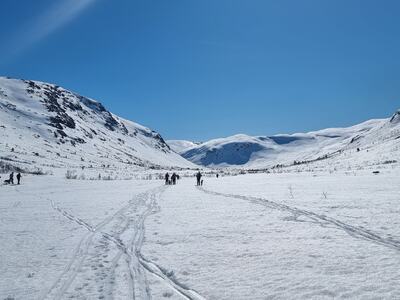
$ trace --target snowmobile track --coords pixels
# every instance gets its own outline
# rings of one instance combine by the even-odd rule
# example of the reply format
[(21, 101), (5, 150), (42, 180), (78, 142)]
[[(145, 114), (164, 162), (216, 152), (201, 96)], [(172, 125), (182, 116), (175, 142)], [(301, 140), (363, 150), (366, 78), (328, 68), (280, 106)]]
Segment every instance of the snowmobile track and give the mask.
[(390, 237), (384, 237), (366, 228), (345, 223), (339, 220), (317, 213), (275, 202), (267, 199), (256, 197), (222, 193), (213, 191), (198, 187), (199, 190), (207, 194), (231, 198), (234, 198), (247, 201), (281, 211), (292, 213), (296, 217), (303, 216), (320, 225), (321, 226), (330, 225), (335, 228), (344, 231), (353, 237), (363, 239), (395, 250), (400, 251), (400, 241), (397, 240)]

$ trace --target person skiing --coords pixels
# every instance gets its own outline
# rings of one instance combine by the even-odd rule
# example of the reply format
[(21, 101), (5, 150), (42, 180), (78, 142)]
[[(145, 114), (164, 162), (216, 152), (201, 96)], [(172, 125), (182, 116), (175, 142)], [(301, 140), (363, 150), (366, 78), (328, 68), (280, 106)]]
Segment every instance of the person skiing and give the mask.
[(165, 175), (165, 184), (168, 185), (169, 183), (169, 175), (168, 171)]
[(197, 182), (197, 186), (200, 186), (201, 184), (201, 179), (202, 175), (199, 170), (197, 174), (196, 173)]
[(14, 184), (14, 172), (12, 172), (9, 177), (9, 182), (10, 184)]
[(20, 185), (20, 181), (22, 176), (21, 177), (21, 173), (18, 173), (16, 176), (17, 180), (17, 184)]
[(217, 178), (219, 178), (219, 174), (217, 172), (216, 177)]

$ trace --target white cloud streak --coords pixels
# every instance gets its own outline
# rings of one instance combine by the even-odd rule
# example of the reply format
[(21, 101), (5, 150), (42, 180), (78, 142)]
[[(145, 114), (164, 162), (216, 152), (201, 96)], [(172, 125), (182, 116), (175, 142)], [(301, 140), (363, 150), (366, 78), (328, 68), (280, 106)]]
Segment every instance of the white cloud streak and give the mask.
[(9, 60), (21, 53), (30, 47), (41, 41), (72, 21), (88, 8), (92, 4), (98, 0), (60, 0), (41, 15), (36, 18), (31, 22), (28, 22), (22, 29), (20, 33), (15, 35), (13, 39), (9, 40), (8, 49), (4, 49), (4, 51)]
[(53, 7), (37, 20), (31, 30), (28, 38), (33, 42), (37, 42), (46, 37), (54, 32), (58, 29), (70, 22), (92, 4), (96, 0), (63, 0)]

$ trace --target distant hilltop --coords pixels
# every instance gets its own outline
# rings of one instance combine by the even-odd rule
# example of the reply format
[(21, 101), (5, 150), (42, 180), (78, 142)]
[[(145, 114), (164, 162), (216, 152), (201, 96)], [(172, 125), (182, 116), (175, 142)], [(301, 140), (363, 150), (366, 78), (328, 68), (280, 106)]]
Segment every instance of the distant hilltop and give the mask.
[(323, 159), (330, 159), (329, 163), (340, 164), (347, 161), (349, 165), (377, 164), (395, 160), (400, 162), (400, 110), (389, 118), (372, 120), (347, 128), (331, 128), (307, 133), (285, 134), (270, 136), (252, 136), (241, 134), (219, 139), (214, 139), (200, 144), (187, 141), (167, 141), (174, 150), (178, 152), (185, 158), (196, 164), (209, 167), (269, 168), (281, 165), (292, 165), (297, 163), (317, 161)]

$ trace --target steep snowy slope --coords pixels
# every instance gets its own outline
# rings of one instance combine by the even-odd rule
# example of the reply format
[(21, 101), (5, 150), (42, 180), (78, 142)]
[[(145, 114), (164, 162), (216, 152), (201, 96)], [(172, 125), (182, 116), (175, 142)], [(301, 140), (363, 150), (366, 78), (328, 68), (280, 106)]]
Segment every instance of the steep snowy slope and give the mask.
[(122, 119), (106, 110), (104, 106), (100, 103), (66, 90), (58, 86), (40, 82), (19, 80), (0, 77), (0, 163), (7, 163), (26, 168), (33, 166), (62, 167), (99, 167), (103, 166), (150, 167), (192, 167), (192, 164), (171, 150), (159, 134), (138, 124)]
[(278, 164), (290, 164), (332, 157), (336, 157), (344, 153), (366, 151), (363, 156), (358, 155), (357, 158), (363, 157), (364, 160), (376, 160), (383, 156), (392, 159), (400, 159), (400, 111), (391, 118), (387, 119), (372, 120), (347, 128), (334, 128), (306, 133), (299, 133), (290, 135), (260, 136), (237, 135), (225, 138), (212, 140), (180, 152), (182, 156), (199, 165), (221, 167), (230, 166), (252, 168), (264, 168), (274, 166)]

